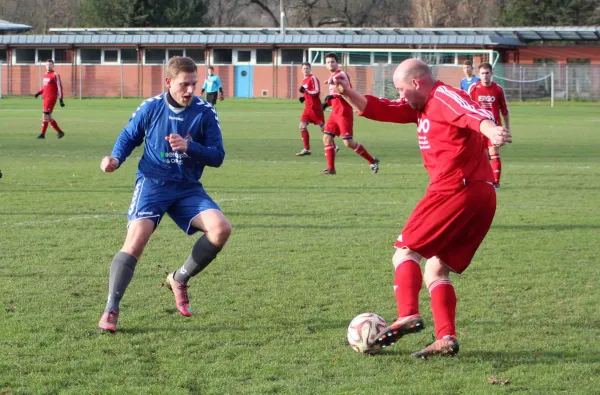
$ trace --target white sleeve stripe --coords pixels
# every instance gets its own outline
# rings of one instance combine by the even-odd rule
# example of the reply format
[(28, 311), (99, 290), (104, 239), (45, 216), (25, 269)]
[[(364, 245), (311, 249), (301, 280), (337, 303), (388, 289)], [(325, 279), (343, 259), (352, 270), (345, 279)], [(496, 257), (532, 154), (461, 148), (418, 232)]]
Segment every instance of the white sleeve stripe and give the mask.
[[(476, 114), (487, 118), (491, 120), (494, 120), (493, 114), (486, 110), (482, 109), (478, 109), (473, 106), (466, 101), (456, 93), (449, 90), (443, 86), (437, 89), (436, 93), (440, 92), (444, 94), (455, 101), (459, 106)], [(439, 100), (443, 101), (440, 97)]]
[(314, 95), (318, 94), (320, 92), (319, 85), (317, 78), (314, 76), (312, 76), (313, 81), (315, 88), (313, 91), (308, 91), (309, 94)]
[(57, 82), (58, 94), (59, 98), (61, 98), (63, 97), (62, 92), (62, 86), (59, 74), (57, 73), (55, 73), (56, 78)]

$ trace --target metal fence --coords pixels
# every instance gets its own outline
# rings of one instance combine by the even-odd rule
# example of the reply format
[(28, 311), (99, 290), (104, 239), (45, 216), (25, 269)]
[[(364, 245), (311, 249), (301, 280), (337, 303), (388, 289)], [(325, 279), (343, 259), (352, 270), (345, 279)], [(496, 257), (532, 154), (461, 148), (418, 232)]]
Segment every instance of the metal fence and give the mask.
[[(535, 65), (497, 64), (494, 69), (496, 81), (503, 86), (510, 101), (542, 100), (551, 99), (553, 84), (554, 100), (600, 100), (600, 65)], [(78, 98), (91, 97), (148, 97), (164, 91), (165, 65), (140, 65), (136, 64), (90, 65), (57, 64), (55, 69), (60, 73), (65, 96)], [(0, 96), (21, 96), (32, 95), (42, 87), (42, 77), (45, 72), (45, 65), (12, 65), (0, 64)], [(392, 78), (396, 65), (384, 64), (385, 65), (349, 66), (348, 72), (355, 87), (362, 92), (393, 98), (397, 97), (397, 93), (393, 85)], [(268, 87), (269, 97), (288, 98), (295, 98), (302, 76), (299, 65), (279, 65), (277, 70), (264, 66), (253, 74), (255, 87), (259, 80)], [(440, 65), (431, 67), (436, 77), (453, 86), (458, 86), (462, 75), (461, 67)], [(234, 71), (235, 66), (224, 66), (231, 69), (230, 76), (221, 75), (222, 80), (230, 84), (229, 95), (234, 97), (236, 80)], [(323, 82), (328, 73), (323, 65), (313, 65), (313, 71)], [(258, 90), (248, 96), (266, 96)], [(550, 75), (554, 76), (552, 85)], [(205, 75), (203, 69), (200, 74)]]

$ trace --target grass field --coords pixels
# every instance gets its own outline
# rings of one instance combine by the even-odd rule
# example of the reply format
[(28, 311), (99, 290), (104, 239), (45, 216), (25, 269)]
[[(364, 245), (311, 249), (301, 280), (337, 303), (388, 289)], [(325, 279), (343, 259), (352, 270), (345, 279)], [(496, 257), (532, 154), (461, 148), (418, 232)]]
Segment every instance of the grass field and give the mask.
[(318, 175), (325, 166), (320, 134), (312, 127), (313, 156), (298, 158), (293, 154), (302, 147), (296, 125), (301, 107), (296, 101), (228, 100), (218, 105), (227, 155), (222, 168), (206, 170), (202, 182), (233, 224), (231, 240), (215, 262), (189, 284), (195, 316), (187, 320), (176, 312), (171, 293), (161, 286), (167, 272), (181, 266), (196, 239), (187, 237), (166, 217), (148, 246), (122, 304), (118, 334), (98, 335), (96, 325), (105, 304), (110, 262), (122, 244), (140, 147), (116, 173), (106, 175), (99, 170), (100, 157), (108, 155), (117, 136), (140, 99), (67, 100), (54, 114), (67, 136), (59, 141), (51, 128), (45, 141), (38, 140), (41, 102), (30, 99), (1, 99), (0, 106), (0, 278), (0, 394), (508, 394), (600, 394), (600, 268), (599, 264), (600, 198), (600, 104), (511, 105), (514, 144), (503, 148), (503, 180), (495, 223), (467, 272), (453, 278), (459, 300), (457, 322), (462, 351), (456, 358), (416, 360), (408, 355), (430, 341), (433, 329), (427, 292), (422, 292), (421, 308), (428, 328), (373, 357), (356, 354), (346, 344), (346, 326), (355, 315), (369, 310), (394, 320), (392, 245), (410, 212), (429, 183), (420, 158), (414, 127), (357, 120), (356, 136), (381, 162), (380, 174), (372, 175), (365, 161), (346, 148), (339, 152), (336, 177)]

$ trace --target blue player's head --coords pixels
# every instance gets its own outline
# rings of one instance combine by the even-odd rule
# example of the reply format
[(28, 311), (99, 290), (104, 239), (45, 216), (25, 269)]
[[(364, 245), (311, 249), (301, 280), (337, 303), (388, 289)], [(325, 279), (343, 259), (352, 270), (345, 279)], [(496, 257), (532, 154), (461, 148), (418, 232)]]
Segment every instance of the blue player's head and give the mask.
[(198, 80), (197, 65), (191, 58), (187, 57), (175, 56), (170, 59), (167, 66), (167, 74), (165, 82), (173, 99), (180, 105), (185, 107), (191, 104)]
[(471, 60), (465, 60), (462, 66), (463, 72), (466, 78), (472, 78), (473, 76), (473, 64)]

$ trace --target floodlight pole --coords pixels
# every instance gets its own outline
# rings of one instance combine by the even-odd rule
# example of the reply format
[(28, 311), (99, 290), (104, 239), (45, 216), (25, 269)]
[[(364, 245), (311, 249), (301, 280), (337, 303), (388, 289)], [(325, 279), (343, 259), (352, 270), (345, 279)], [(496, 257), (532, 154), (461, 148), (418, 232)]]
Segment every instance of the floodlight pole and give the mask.
[(551, 74), (551, 107), (554, 107), (554, 72), (552, 69)]
[(280, 0), (280, 34), (284, 35), (286, 34), (285, 29), (286, 29), (285, 24), (285, 19), (284, 4), (284, 0)]

